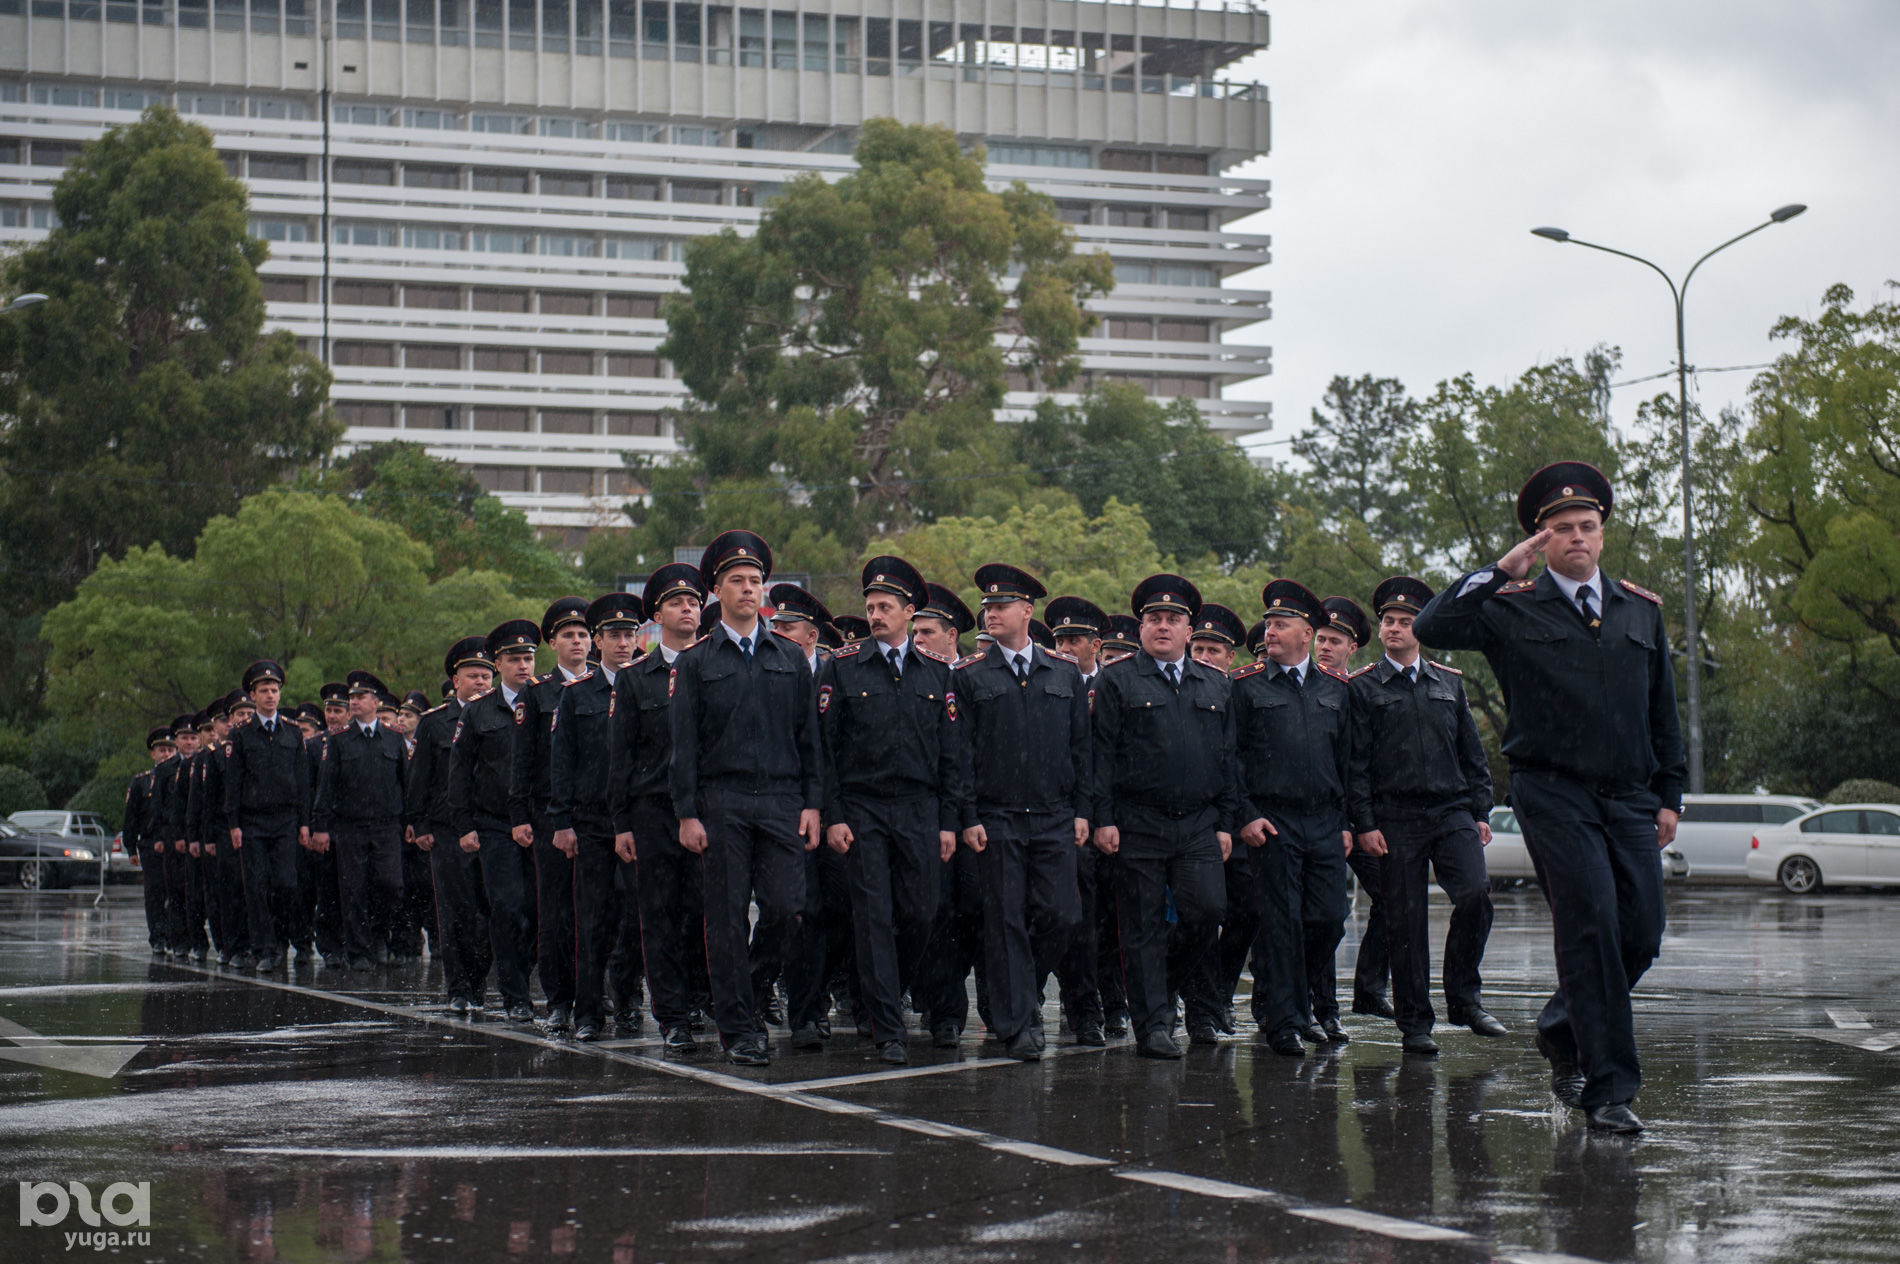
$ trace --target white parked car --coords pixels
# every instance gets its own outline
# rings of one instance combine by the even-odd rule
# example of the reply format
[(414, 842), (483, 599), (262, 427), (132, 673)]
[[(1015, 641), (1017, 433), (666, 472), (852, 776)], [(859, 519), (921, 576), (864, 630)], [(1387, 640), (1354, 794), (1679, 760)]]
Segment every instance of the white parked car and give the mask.
[[(1483, 849), (1487, 873), (1495, 890), (1522, 882), (1535, 881), (1535, 872), (1523, 840), (1523, 835), (1512, 808), (1499, 806), (1493, 808), (1489, 820), (1492, 832), (1492, 842)], [(1689, 876), (1692, 866), (1679, 850), (1673, 845), (1662, 852), (1663, 872), (1666, 880), (1678, 880)]]
[(1817, 800), (1794, 796), (1711, 794), (1687, 794), (1674, 846), (1687, 858), (1697, 878), (1745, 878), (1752, 837), (1764, 826), (1782, 825), (1822, 806)]
[(1826, 885), (1900, 886), (1900, 805), (1890, 804), (1827, 805), (1787, 823), (1758, 830), (1753, 837), (1746, 867), (1749, 879), (1777, 883), (1794, 894), (1811, 894)]

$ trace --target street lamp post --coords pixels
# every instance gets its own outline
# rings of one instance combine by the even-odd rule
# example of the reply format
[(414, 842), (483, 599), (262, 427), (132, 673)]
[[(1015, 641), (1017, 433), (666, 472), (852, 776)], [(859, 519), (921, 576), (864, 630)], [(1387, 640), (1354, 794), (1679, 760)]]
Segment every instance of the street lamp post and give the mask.
[(11, 314), (40, 304), (48, 301), (48, 296), (41, 293), (26, 293), (18, 296), (0, 308), (0, 315)]
[(1678, 410), (1680, 429), (1684, 571), (1684, 617), (1688, 718), (1687, 731), (1688, 792), (1702, 793), (1704, 782), (1699, 636), (1696, 597), (1696, 562), (1691, 473), (1692, 437), (1687, 398), (1687, 369), (1684, 309), (1688, 284), (1702, 264), (1717, 253), (1766, 228), (1790, 220), (1808, 209), (1804, 204), (1788, 204), (1773, 211), (1765, 221), (1711, 249), (1694, 262), (1679, 285), (1658, 264), (1634, 254), (1572, 237), (1566, 230), (1550, 227), (1532, 228), (1532, 234), (1559, 243), (1574, 244), (1631, 260), (1654, 270), (1669, 287), (1674, 305), (1677, 348)]

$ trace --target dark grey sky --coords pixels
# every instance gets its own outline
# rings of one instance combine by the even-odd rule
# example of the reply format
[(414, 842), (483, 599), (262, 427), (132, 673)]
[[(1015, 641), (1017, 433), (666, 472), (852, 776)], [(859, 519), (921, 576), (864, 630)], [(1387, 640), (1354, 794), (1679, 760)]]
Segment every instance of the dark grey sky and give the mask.
[[(1396, 376), (1421, 397), (1440, 379), (1470, 370), (1483, 382), (1508, 381), (1530, 365), (1607, 343), (1623, 348), (1623, 379), (1672, 369), (1674, 315), (1664, 283), (1637, 264), (1529, 235), (1540, 224), (1651, 258), (1678, 277), (1699, 254), (1793, 201), (1812, 210), (1725, 251), (1699, 272), (1688, 297), (1689, 363), (1702, 367), (1761, 363), (1776, 354), (1767, 332), (1779, 315), (1816, 313), (1826, 286), (1845, 281), (1865, 301), (1900, 276), (1900, 7), (1894, 0), (1587, 0), (1292, 0), (1273, 6), (1273, 49), (1233, 69), (1268, 84), (1274, 104), (1274, 151), (1245, 170), (1273, 180), (1274, 209), (1258, 220), (1274, 238), (1274, 263), (1256, 276), (1274, 291), (1274, 318), (1251, 338), (1273, 344), (1275, 373), (1243, 393), (1275, 402), (1271, 452), (1304, 426), (1334, 374)], [(1745, 398), (1749, 372), (1692, 380), (1705, 411)], [(1623, 420), (1666, 380), (1618, 391), (1615, 412)]]

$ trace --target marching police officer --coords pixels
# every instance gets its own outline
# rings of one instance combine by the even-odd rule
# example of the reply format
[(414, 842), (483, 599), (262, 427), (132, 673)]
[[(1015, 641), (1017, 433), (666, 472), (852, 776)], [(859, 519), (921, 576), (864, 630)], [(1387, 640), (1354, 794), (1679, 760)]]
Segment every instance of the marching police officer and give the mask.
[(1313, 631), (1329, 621), (1317, 597), (1295, 581), (1281, 579), (1263, 587), (1265, 659), (1234, 674), (1235, 723), (1247, 822), (1241, 836), (1253, 851), (1256, 898), (1259, 902), (1265, 979), (1256, 979), (1256, 993), (1264, 992), (1265, 1028), (1272, 1051), (1289, 1056), (1303, 1055), (1302, 1036), (1315, 1043), (1347, 1043), (1347, 1036), (1335, 1016), (1323, 1027), (1312, 1014), (1308, 962), (1332, 962), (1346, 917), (1347, 790), (1352, 744), (1348, 686), (1344, 678), (1315, 663), (1309, 653)]
[(173, 718), (175, 755), (156, 769), (155, 816), (168, 858), (163, 870), (167, 884), (167, 918), (165, 940), (169, 956), (189, 956), (192, 944), (191, 928), (195, 918), (202, 934), (202, 902), (194, 888), (195, 872), (185, 836), (189, 782), (189, 769), (198, 749), (201, 713), (188, 713)]
[(962, 842), (977, 853), (984, 903), (986, 973), (992, 1031), (1012, 1059), (1038, 1060), (1046, 1041), (1040, 1014), (1040, 986), (1062, 957), (1080, 921), (1075, 857), (1088, 840), (1092, 787), (1087, 692), (1071, 659), (1031, 643), (1030, 626), (1035, 603), (1047, 594), (1041, 582), (1017, 567), (993, 562), (974, 573), (991, 642), (983, 653), (958, 663), (956, 691), (970, 718), (974, 792), (963, 818)]
[[(1383, 857), (1356, 845), (1348, 858), (1348, 865), (1368, 899), (1368, 915), (1355, 961), (1353, 1013), (1389, 1018), (1395, 1014), (1386, 996), (1389, 964), (1386, 924), (1383, 911)], [(1349, 597), (1334, 595), (1321, 600), (1329, 624), (1314, 631), (1312, 654), (1321, 666), (1351, 678), (1353, 655), (1371, 641), (1373, 633), (1364, 610)], [(1309, 962), (1309, 984), (1315, 1016), (1322, 1021), (1329, 1014), (1337, 1017), (1336, 971), (1331, 961), (1321, 963)]]
[[(638, 916), (635, 864), (617, 858), (614, 848), (615, 831), (609, 804), (610, 749), (609, 732), (615, 683), (634, 657), (636, 637), (645, 620), (641, 601), (633, 594), (616, 592), (599, 597), (585, 609), (587, 630), (601, 657), (595, 669), (571, 681), (562, 689), (551, 736), (550, 797), (548, 815), (554, 847), (573, 862), (572, 904), (575, 929), (575, 1036), (583, 1042), (599, 1039), (604, 1023), (609, 958), (620, 940), (622, 918)], [(616, 1016), (627, 1024), (628, 980), (616, 979)], [(637, 971), (637, 962), (628, 961), (624, 968)]]
[(465, 705), (452, 740), (448, 799), (455, 842), (466, 853), (479, 853), (482, 889), (487, 898), (490, 943), (502, 1005), (511, 1022), (532, 1023), (535, 1017), (530, 998), (529, 968), (534, 958), (536, 885), (532, 833), (518, 834), (511, 825), (511, 785), (517, 736), (527, 713), (521, 696), (534, 679), (535, 652), (541, 638), (538, 626), (527, 619), (506, 620), (490, 632), (485, 642), (486, 657), (495, 665), (495, 688)]
[[(1120, 1012), (1127, 1005), (1122, 991), (1119, 934), (1116, 924), (1114, 875), (1120, 860), (1087, 846), (1077, 852), (1077, 885), (1082, 921), (1056, 970), (1064, 1013), (1079, 1045), (1099, 1047), (1106, 1044), (1104, 990)], [(1044, 611), (1058, 650), (1074, 658), (1085, 690), (1092, 690), (1101, 670), (1100, 657), (1110, 617), (1099, 606), (1075, 595), (1051, 599)]]
[(551, 736), (563, 686), (585, 673), (591, 643), (586, 624), (587, 600), (571, 596), (558, 599), (546, 609), (540, 627), (541, 639), (554, 650), (557, 668), (532, 680), (515, 703), (517, 725), (509, 797), (511, 835), (518, 844), (531, 848), (534, 862), (538, 948), (535, 964), (548, 1006), (547, 1023), (552, 1031), (572, 1030), (575, 980), (573, 862), (553, 845), (549, 817)]
[(1355, 739), (1349, 800), (1357, 844), (1352, 858), (1378, 854), (1385, 897), (1378, 905), (1390, 944), (1396, 1016), (1406, 1052), (1433, 1054), (1427, 891), (1428, 869), (1453, 904), (1444, 955), (1444, 987), (1450, 1020), (1487, 1036), (1505, 1036), (1506, 1028), (1483, 1009), (1479, 968), (1494, 913), (1481, 846), (1488, 842), (1491, 786), (1487, 763), (1457, 669), (1423, 659), (1412, 631), (1413, 619), (1434, 594), (1425, 583), (1405, 575), (1384, 580), (1372, 595), (1386, 657), (1351, 677)]
[(127, 853), (136, 855), (144, 878), (144, 902), (148, 932), (148, 942), (154, 957), (164, 956), (167, 946), (167, 887), (162, 870), (164, 862), (162, 834), (158, 832), (155, 813), (156, 793), (156, 770), (176, 754), (172, 730), (168, 724), (149, 729), (146, 740), (152, 765), (134, 774), (128, 786), (122, 832)]
[(690, 1021), (696, 1002), (692, 961), (704, 961), (703, 897), (698, 857), (682, 846), (668, 780), (672, 743), (669, 708), (673, 698), (672, 667), (695, 640), (703, 593), (696, 567), (672, 562), (652, 572), (642, 592), (642, 605), (659, 630), (659, 644), (615, 676), (610, 716), (609, 806), (615, 829), (614, 847), (619, 860), (637, 865), (635, 891), (650, 1005), (669, 1055), (687, 1055), (697, 1050)]
[[(1214, 941), (1226, 905), (1222, 867), (1231, 852), (1237, 816), (1231, 686), (1224, 673), (1190, 659), (1188, 641), (1203, 604), (1196, 588), (1180, 575), (1158, 574), (1143, 580), (1131, 594), (1131, 606), (1140, 620), (1142, 650), (1104, 669), (1093, 695), (1095, 844), (1102, 852), (1121, 856), (1119, 919), (1130, 1013), (1141, 1056), (1178, 1059), (1182, 1052), (1170, 1032), (1174, 1018), (1172, 980), (1189, 979)], [(1178, 918), (1172, 937), (1166, 921), (1170, 902)]]
[(1194, 660), (1211, 667), (1225, 675), (1233, 668), (1236, 651), (1244, 638), (1244, 627), (1239, 615), (1224, 605), (1204, 602), (1192, 625), (1189, 648)]
[(1115, 614), (1110, 616), (1109, 630), (1103, 641), (1100, 662), (1104, 666), (1132, 655), (1140, 650), (1140, 622), (1131, 615)]
[(278, 709), (284, 674), (279, 663), (262, 659), (245, 668), (241, 685), (257, 709), (254, 721), (234, 731), (225, 780), (225, 811), (231, 846), (240, 852), (249, 922), (249, 946), (259, 972), (282, 970), (287, 946), (308, 934), (297, 895), (297, 855), (308, 838), (312, 793), (309, 764), (299, 727)]
[[(1594, 466), (1574, 461), (1549, 465), (1530, 476), (1517, 499), (1518, 520), (1528, 536), (1493, 565), (1464, 576), (1433, 598), (1415, 620), (1414, 632), (1425, 646), (1483, 651), (1510, 706), (1502, 753), (1511, 762), (1511, 798), (1553, 916), (1560, 984), (1538, 1019), (1538, 1047), (1552, 1065), (1553, 1087), (1565, 1103), (1587, 1110), (1590, 1127), (1623, 1134), (1642, 1130), (1630, 1104), (1641, 1082), (1629, 992), (1659, 952), (1665, 915), (1659, 851), (1673, 840), (1681, 807), (1684, 761), (1667, 632), (1656, 595), (1603, 574), (1599, 563), (1614, 495), (1606, 478)], [(1527, 575), (1540, 552), (1547, 568), (1536, 580)]]
[(335, 849), (345, 953), (353, 969), (364, 972), (387, 962), (388, 919), (401, 900), (401, 847), (407, 753), (400, 733), (379, 718), (379, 703), (387, 691), (379, 679), (367, 671), (352, 671), (346, 675), (351, 721), (326, 744), (312, 817), (311, 846), (320, 852)]
[(674, 696), (669, 716), (673, 741), (669, 780), (683, 846), (703, 859), (707, 953), (716, 1024), (731, 1062), (752, 1066), (767, 1065), (770, 1057), (753, 992), (748, 936), (752, 900), (759, 902), (761, 950), (767, 973), (786, 949), (804, 899), (804, 859), (800, 852), (821, 844), (822, 762), (813, 679), (795, 643), (766, 633), (757, 613), (771, 567), (771, 549), (755, 533), (736, 529), (719, 534), (702, 554), (700, 571), (711, 583), (720, 605), (719, 620), (706, 638), (679, 656), (672, 667)]
[(465, 706), (491, 689), (493, 665), (482, 636), (460, 638), (445, 655), (444, 669), (453, 689), (448, 700), (419, 717), (405, 791), (404, 821), (414, 847), (429, 860), (434, 895), (435, 955), (440, 956), (450, 1012), (459, 1016), (481, 1011), (493, 954), (487, 920), (487, 902), (481, 878), (479, 851), (467, 851), (456, 844), (449, 795), (452, 743)]
[(941, 865), (952, 860), (968, 794), (969, 752), (952, 677), (952, 659), (917, 646), (908, 633), (912, 614), (930, 602), (923, 576), (901, 558), (880, 555), (866, 563), (861, 578), (871, 638), (842, 647), (820, 667), (817, 702), (825, 754), (825, 819), (827, 848), (845, 858), (862, 1002), (882, 1061), (900, 1066), (908, 1061), (908, 1037), (902, 1007), (935, 923)]
[[(314, 949), (324, 958), (346, 962), (339, 897), (339, 886), (334, 849), (299, 848), (298, 873), (303, 926), (307, 928), (295, 944), (301, 961)], [(323, 684), (319, 692), (324, 727), (317, 740), (304, 742), (309, 769), (309, 782), (313, 799), (320, 776), (324, 753), (331, 737), (342, 732), (349, 722), (349, 694), (346, 682), (336, 681)]]

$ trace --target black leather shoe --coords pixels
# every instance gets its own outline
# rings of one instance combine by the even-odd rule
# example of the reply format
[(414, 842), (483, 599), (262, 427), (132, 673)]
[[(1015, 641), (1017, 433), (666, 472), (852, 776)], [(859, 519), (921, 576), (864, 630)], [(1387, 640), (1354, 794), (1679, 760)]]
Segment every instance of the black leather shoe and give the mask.
[(532, 1024), (535, 1020), (534, 1010), (531, 1004), (524, 1001), (508, 1006), (506, 1010), (506, 1015), (509, 1020), (522, 1024)]
[(905, 1042), (900, 1040), (889, 1040), (879, 1044), (878, 1053), (880, 1060), (884, 1063), (891, 1065), (900, 1066), (908, 1064), (908, 1054)]
[(1316, 1045), (1328, 1043), (1327, 1032), (1316, 1022), (1303, 1025), (1297, 1029), (1298, 1036), (1307, 1043)]
[(710, 1020), (703, 1009), (695, 1009), (689, 1013), (686, 1024), (689, 1030), (696, 1034), (705, 1031), (710, 1024)]
[(1402, 1037), (1401, 1048), (1404, 1053), (1422, 1056), (1436, 1056), (1439, 1052), (1439, 1046), (1428, 1033), (1407, 1033)]
[(1006, 1056), (1019, 1061), (1040, 1061), (1042, 1050), (1037, 1046), (1029, 1029), (1025, 1028), (1006, 1043), (1004, 1052)]
[(1102, 1023), (1094, 1018), (1087, 1018), (1082, 1020), (1075, 1033), (1077, 1045), (1088, 1047), (1104, 1047), (1107, 1043)]
[(1539, 1032), (1534, 1043), (1538, 1052), (1548, 1060), (1551, 1066), (1551, 1091), (1566, 1107), (1581, 1108), (1581, 1097), (1586, 1081), (1578, 1063), (1574, 1059), (1563, 1054)]
[(1450, 1021), (1469, 1028), (1478, 1035), (1494, 1038), (1509, 1035), (1508, 1029), (1495, 1017), (1480, 1007), (1479, 1009), (1465, 1011)]
[(1356, 994), (1351, 1006), (1351, 1013), (1382, 1018), (1390, 1020), (1396, 1017), (1395, 1009), (1384, 995), (1368, 994)]
[(941, 1022), (931, 1026), (931, 1035), (933, 1047), (940, 1049), (948, 1049), (958, 1047), (960, 1036), (954, 1023), (948, 1022)]
[(825, 1039), (815, 1022), (807, 1022), (798, 1028), (791, 1037), (790, 1043), (794, 1049), (805, 1050), (824, 1049)]
[(584, 1021), (577, 1026), (574, 1033), (575, 1040), (581, 1042), (592, 1042), (600, 1039), (602, 1032), (601, 1025), (593, 1021)]
[(1344, 1029), (1337, 1017), (1329, 1017), (1319, 1024), (1328, 1042), (1335, 1045), (1343, 1045), (1350, 1042), (1350, 1037)]
[(1593, 1130), (1625, 1135), (1640, 1133), (1644, 1130), (1644, 1125), (1627, 1103), (1612, 1103), (1590, 1109), (1587, 1114), (1588, 1126)]
[(869, 1039), (875, 1034), (870, 1019), (864, 1014), (855, 1019), (855, 1027), (856, 1033), (860, 1038)]
[(689, 1028), (683, 1022), (667, 1030), (664, 1039), (664, 1053), (672, 1055), (689, 1055), (697, 1052), (698, 1046)]
[(448, 1004), (449, 1013), (456, 1016), (464, 1016), (468, 1013), (469, 1007), (466, 998), (459, 996), (450, 997)]
[(358, 957), (351, 960), (350, 967), (354, 972), (365, 973), (373, 971), (375, 967), (374, 963), (369, 957)]
[(1221, 1007), (1214, 1020), (1215, 1027), (1222, 1034), (1232, 1036), (1238, 1034), (1234, 1009), (1229, 1005)]
[(634, 1036), (643, 1032), (644, 1020), (641, 1010), (636, 1006), (626, 1006), (618, 1009), (613, 1016), (618, 1032), (624, 1036)]
[(546, 1024), (550, 1031), (558, 1032), (571, 1030), (575, 1024), (571, 1005), (562, 1004), (552, 1006), (548, 1013)]
[(1119, 1011), (1108, 1015), (1104, 1024), (1104, 1032), (1106, 1037), (1112, 1039), (1124, 1038), (1130, 1034), (1129, 1015), (1124, 1011)]
[(758, 1067), (769, 1066), (770, 1060), (768, 1051), (763, 1041), (756, 1038), (747, 1038), (734, 1043), (727, 1051), (728, 1060), (735, 1065)]
[(760, 998), (757, 1007), (760, 1022), (770, 1026), (785, 1026), (785, 1017), (775, 994), (769, 993), (765, 996)]
[(1214, 1046), (1220, 1044), (1220, 1034), (1214, 1022), (1209, 1018), (1197, 1016), (1189, 1020), (1187, 1026), (1190, 1043), (1199, 1046)]
[(1303, 1057), (1306, 1050), (1297, 1032), (1289, 1030), (1273, 1033), (1268, 1039), (1268, 1045), (1273, 1053), (1284, 1056)]
[(1173, 1038), (1165, 1031), (1158, 1028), (1141, 1037), (1137, 1045), (1137, 1052), (1141, 1057), (1157, 1059), (1179, 1059), (1184, 1056), (1183, 1051)]
[(1039, 1053), (1046, 1049), (1046, 1036), (1040, 1018), (1036, 1018), (1026, 1030), (1034, 1043), (1035, 1047)]

